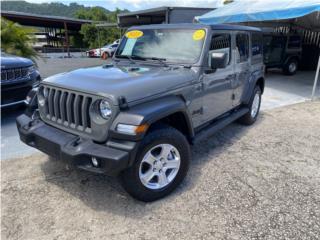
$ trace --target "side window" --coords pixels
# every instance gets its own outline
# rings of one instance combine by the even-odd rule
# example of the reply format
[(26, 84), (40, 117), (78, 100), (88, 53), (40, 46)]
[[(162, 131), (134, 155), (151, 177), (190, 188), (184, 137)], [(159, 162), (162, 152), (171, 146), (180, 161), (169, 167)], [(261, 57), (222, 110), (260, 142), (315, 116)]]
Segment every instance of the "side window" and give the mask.
[(210, 51), (222, 53), (227, 53), (228, 65), (230, 64), (231, 56), (231, 35), (229, 34), (214, 34), (212, 37), (210, 48)]
[(271, 43), (271, 48), (275, 49), (276, 48), (284, 48), (286, 43), (286, 37), (284, 36), (273, 36)]
[(249, 38), (248, 34), (241, 33), (236, 35), (236, 47), (238, 55), (237, 58), (237, 62), (239, 63), (247, 61), (249, 57)]
[(290, 36), (288, 42), (288, 48), (295, 49), (300, 48), (301, 46), (301, 40), (300, 36)]
[(263, 50), (263, 45), (262, 34), (256, 33), (252, 33), (252, 56), (261, 55)]

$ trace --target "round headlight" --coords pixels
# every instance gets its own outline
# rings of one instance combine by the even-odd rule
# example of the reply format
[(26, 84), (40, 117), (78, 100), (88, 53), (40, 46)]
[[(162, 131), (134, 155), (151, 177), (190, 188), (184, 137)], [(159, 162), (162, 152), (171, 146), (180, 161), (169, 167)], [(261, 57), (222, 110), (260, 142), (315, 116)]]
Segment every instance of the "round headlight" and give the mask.
[(99, 104), (99, 108), (101, 116), (105, 119), (109, 119), (112, 115), (112, 110), (110, 105), (108, 101), (104, 100), (101, 100)]
[(46, 89), (42, 87), (39, 89), (38, 96), (38, 102), (41, 107), (42, 107), (44, 106), (46, 101), (45, 94)]

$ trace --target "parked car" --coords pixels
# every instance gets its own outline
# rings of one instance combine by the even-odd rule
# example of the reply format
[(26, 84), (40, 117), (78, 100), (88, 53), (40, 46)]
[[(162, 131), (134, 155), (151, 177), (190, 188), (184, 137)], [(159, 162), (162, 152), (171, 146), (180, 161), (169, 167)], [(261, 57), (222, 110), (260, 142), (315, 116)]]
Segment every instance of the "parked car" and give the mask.
[(112, 43), (113, 44), (108, 44), (100, 48), (94, 49), (92, 49), (86, 52), (86, 55), (89, 57), (102, 57), (103, 59), (107, 59), (108, 57), (112, 57), (115, 51), (119, 44), (119, 41), (121, 40), (117, 40)]
[(266, 66), (266, 69), (271, 68), (281, 68), (284, 74), (289, 75), (293, 75), (296, 73), (302, 53), (302, 38), (298, 35), (286, 35), (279, 33), (267, 33), (263, 34), (264, 44), (264, 62)]
[(29, 59), (6, 54), (7, 53), (1, 53), (0, 62), (1, 60), (1, 108), (17, 105), (25, 104), (27, 95), (29, 91), (33, 88), (38, 86), (41, 80), (40, 75), (33, 62)]
[(84, 170), (115, 176), (120, 175), (125, 189), (134, 197), (143, 201), (152, 201), (166, 196), (180, 184), (187, 174), (191, 157), (190, 146), (201, 139), (205, 139), (232, 122), (237, 121), (245, 125), (252, 125), (258, 117), (262, 94), (264, 90), (264, 70), (262, 48), (252, 51), (251, 46), (262, 45), (257, 36), (261, 35), (260, 29), (242, 26), (189, 24), (162, 24), (129, 28), (116, 52), (112, 63), (97, 67), (81, 69), (47, 78), (42, 82), (36, 96), (33, 118), (26, 114), (17, 117), (17, 125), (21, 140), (27, 144), (55, 157), (59, 158)]
[(104, 59), (107, 59), (113, 56), (116, 50), (119, 45), (120, 44), (114, 43), (116, 44), (112, 44), (110, 45), (106, 48), (102, 50), (102, 55), (100, 56)]

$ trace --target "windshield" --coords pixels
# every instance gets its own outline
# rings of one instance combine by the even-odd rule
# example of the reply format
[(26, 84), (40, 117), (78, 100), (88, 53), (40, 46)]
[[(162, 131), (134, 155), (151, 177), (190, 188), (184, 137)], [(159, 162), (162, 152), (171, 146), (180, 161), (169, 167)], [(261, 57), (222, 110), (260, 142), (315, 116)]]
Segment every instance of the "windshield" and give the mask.
[(160, 60), (177, 63), (189, 63), (189, 64), (197, 62), (201, 53), (206, 33), (204, 29), (149, 29), (145, 30), (133, 30), (126, 33), (117, 50), (116, 57), (123, 58), (128, 57), (126, 58), (145, 60), (147, 59)]

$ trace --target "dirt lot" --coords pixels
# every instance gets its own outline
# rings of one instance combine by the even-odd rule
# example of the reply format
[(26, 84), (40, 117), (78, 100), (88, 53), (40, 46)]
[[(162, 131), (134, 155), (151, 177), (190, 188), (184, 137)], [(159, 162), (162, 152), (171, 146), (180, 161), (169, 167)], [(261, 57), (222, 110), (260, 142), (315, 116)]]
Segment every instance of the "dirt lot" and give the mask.
[(62, 163), (54, 160), (49, 161), (45, 155), (35, 155), (31, 157), (2, 162), (1, 194), (2, 206), (2, 239), (150, 239), (320, 239), (320, 102), (310, 102), (264, 112), (257, 123), (251, 127), (245, 127), (235, 124), (231, 125), (208, 140), (193, 147), (193, 160), (188, 177), (177, 191), (169, 197), (153, 203), (145, 204), (131, 199), (121, 188), (115, 179), (76, 170), (67, 170)]

